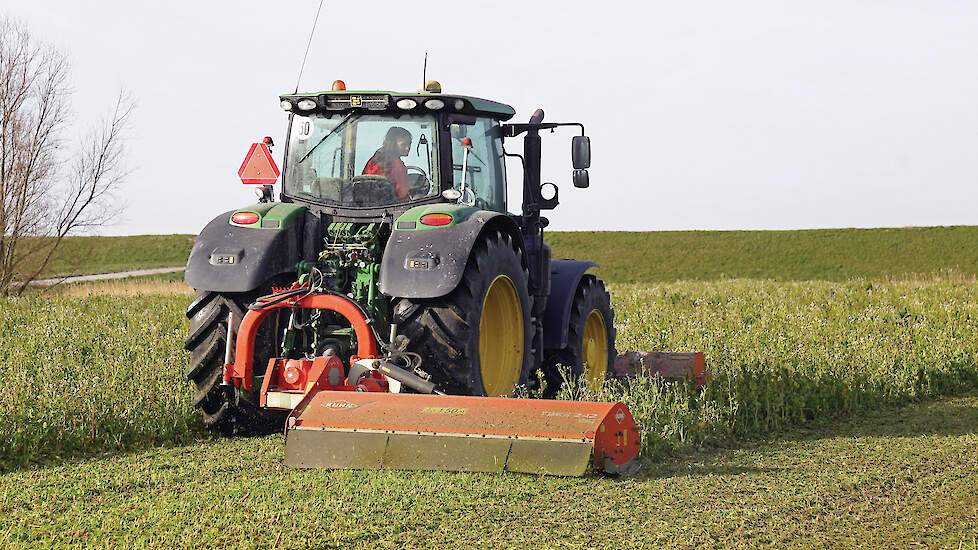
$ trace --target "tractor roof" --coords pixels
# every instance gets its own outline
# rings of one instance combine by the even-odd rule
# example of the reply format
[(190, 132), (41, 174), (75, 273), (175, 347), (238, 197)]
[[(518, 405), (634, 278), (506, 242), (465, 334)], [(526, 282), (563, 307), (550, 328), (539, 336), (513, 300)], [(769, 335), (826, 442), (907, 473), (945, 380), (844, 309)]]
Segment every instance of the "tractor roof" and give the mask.
[[(434, 112), (441, 110), (471, 115), (481, 115), (504, 121), (510, 119), (516, 112), (511, 106), (490, 100), (467, 96), (450, 94), (421, 92), (367, 91), (351, 91), (343, 90), (284, 94), (279, 97), (286, 109), (285, 101), (291, 104), (286, 110), (297, 112), (312, 111), (316, 109), (332, 112), (360, 109), (369, 111)], [(316, 106), (309, 109), (301, 109), (298, 104), (302, 99), (310, 99), (316, 102)], [(403, 100), (414, 100), (414, 106), (405, 108), (398, 104)], [(432, 100), (440, 100), (440, 105)]]

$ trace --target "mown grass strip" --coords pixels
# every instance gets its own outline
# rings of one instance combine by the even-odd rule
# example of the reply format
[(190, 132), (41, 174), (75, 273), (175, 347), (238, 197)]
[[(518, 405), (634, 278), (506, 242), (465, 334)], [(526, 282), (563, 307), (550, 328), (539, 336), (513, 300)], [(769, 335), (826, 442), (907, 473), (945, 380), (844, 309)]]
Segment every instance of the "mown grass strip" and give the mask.
[(786, 432), (776, 442), (750, 441), (737, 448), (691, 453), (649, 466), (636, 477), (621, 480), (598, 476), (575, 478), (433, 472), (291, 470), (283, 468), (283, 437), (213, 439), (176, 447), (82, 461), (0, 475), (0, 546), (12, 548), (78, 545), (183, 548), (246, 547), (269, 548), (485, 548), (654, 547), (707, 548), (860, 547), (903, 548), (918, 546), (974, 550), (977, 546), (978, 488), (973, 479), (978, 467), (978, 394), (894, 409), (888, 407), (841, 424), (820, 424)]

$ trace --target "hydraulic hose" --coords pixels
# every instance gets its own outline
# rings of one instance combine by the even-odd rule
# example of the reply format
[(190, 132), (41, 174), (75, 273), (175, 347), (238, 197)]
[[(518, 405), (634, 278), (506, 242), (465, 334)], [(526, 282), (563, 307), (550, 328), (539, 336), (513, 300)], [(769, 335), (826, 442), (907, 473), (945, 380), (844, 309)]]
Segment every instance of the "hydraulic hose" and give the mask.
[(253, 303), (248, 306), (248, 310), (261, 310), (277, 304), (299, 294), (307, 293), (309, 289), (303, 288), (299, 288), (297, 289), (292, 289), (281, 292), (259, 297)]
[(363, 362), (359, 362), (351, 366), (350, 372), (348, 378), (351, 384), (357, 383), (360, 378), (366, 373), (374, 369), (410, 388), (420, 393), (431, 394), (441, 394), (436, 389), (435, 384), (418, 376), (387, 361), (381, 360), (374, 360), (368, 365)]

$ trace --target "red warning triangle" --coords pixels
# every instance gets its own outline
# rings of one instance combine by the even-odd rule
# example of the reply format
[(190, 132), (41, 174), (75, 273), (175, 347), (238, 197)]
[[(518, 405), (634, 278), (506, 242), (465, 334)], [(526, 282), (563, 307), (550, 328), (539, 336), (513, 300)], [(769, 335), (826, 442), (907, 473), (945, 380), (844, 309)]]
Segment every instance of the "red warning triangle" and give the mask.
[(243, 184), (274, 184), (279, 176), (280, 171), (273, 159), (270, 151), (265, 143), (253, 143), (238, 171), (238, 175)]

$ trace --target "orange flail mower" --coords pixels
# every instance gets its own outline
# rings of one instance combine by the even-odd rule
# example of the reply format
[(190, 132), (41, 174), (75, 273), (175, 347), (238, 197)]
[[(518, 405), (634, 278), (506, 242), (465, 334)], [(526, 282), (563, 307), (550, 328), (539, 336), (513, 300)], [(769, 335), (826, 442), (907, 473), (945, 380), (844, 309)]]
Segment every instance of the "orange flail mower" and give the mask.
[[(330, 310), (344, 316), (357, 334), (359, 346), (347, 372), (341, 359), (333, 353), (311, 359), (270, 358), (260, 391), (261, 407), (289, 411), (286, 423), (286, 465), (300, 468), (323, 467), (331, 468), (441, 470), (491, 472), (507, 471), (575, 476), (594, 471), (625, 475), (637, 472), (641, 436), (629, 409), (620, 403), (538, 400), (438, 395), (432, 383), (387, 361), (378, 351), (377, 341), (362, 311), (344, 297), (312, 292), (298, 286), (257, 302), (244, 317), (234, 340), (236, 361), (225, 363), (224, 381), (247, 390), (253, 375), (254, 340), (263, 321), (277, 309), (298, 308)], [(423, 393), (395, 394), (404, 386)]]

